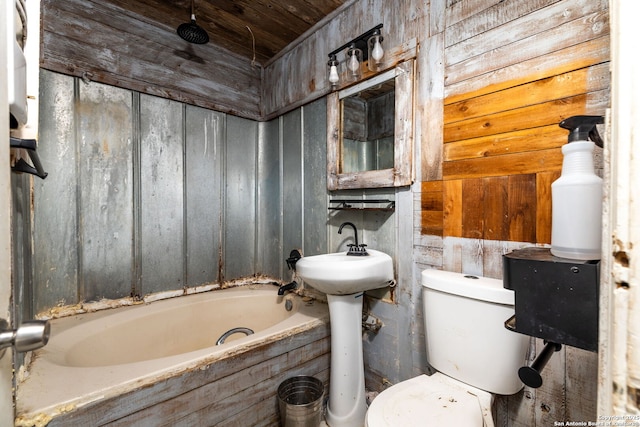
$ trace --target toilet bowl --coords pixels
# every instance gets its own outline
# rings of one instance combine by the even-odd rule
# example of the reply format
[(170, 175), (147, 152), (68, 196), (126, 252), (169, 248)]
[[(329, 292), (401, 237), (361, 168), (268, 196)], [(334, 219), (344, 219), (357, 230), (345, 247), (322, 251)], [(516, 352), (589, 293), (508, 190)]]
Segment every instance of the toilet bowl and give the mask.
[(525, 362), (529, 341), (527, 336), (506, 330), (503, 323), (514, 314), (514, 292), (504, 288), (501, 280), (436, 270), (425, 270), (422, 274), (423, 308), (427, 357), (430, 366), (438, 372), (430, 376), (421, 375), (399, 383), (385, 390), (374, 399), (367, 411), (365, 425), (369, 427), (451, 426), (462, 427), (494, 427), (491, 409), (494, 394), (508, 395), (516, 393), (524, 387), (517, 374), (519, 368)]
[(494, 425), (491, 413), (492, 394), (459, 382), (436, 372), (433, 376), (421, 375), (395, 385), (384, 391), (376, 397), (366, 413), (365, 427), (415, 426), (428, 427), (454, 426), (477, 427), (490, 427)]

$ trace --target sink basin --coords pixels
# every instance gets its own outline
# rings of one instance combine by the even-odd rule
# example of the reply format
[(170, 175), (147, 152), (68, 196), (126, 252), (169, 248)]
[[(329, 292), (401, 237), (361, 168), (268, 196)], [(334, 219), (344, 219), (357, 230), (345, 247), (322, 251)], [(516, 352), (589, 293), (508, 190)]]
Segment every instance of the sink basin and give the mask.
[(379, 251), (368, 249), (369, 256), (346, 256), (347, 252), (334, 253), (303, 257), (295, 263), (297, 274), (307, 283), (322, 292), (332, 295), (345, 295), (383, 287), (393, 280), (393, 265), (391, 257), (387, 254)]

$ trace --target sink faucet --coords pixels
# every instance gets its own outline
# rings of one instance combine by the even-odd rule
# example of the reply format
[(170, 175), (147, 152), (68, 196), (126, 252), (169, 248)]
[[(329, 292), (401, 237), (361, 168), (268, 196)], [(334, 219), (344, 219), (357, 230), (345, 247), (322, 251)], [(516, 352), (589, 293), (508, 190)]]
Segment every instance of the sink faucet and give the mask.
[(349, 222), (344, 222), (339, 226), (338, 234), (342, 234), (342, 230), (344, 226), (350, 226), (354, 229), (354, 234), (355, 244), (348, 244), (349, 249), (347, 255), (352, 256), (364, 256), (369, 255), (365, 248), (367, 244), (358, 244), (358, 239), (357, 228), (353, 223)]

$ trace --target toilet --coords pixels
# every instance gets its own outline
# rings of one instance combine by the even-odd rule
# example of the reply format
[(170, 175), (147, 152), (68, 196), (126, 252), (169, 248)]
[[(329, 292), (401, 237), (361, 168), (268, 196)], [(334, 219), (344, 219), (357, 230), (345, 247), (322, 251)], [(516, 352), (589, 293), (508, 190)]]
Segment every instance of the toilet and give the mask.
[(494, 427), (491, 409), (494, 394), (509, 395), (516, 393), (524, 387), (517, 374), (518, 370), (525, 362), (530, 337), (507, 330), (503, 323), (514, 314), (514, 292), (504, 288), (501, 280), (436, 270), (424, 270), (422, 274), (422, 289), (427, 357), (430, 366), (438, 372), (432, 375), (421, 375), (399, 383), (385, 390), (374, 399), (367, 412), (365, 423), (367, 427), (451, 426), (468, 427)]

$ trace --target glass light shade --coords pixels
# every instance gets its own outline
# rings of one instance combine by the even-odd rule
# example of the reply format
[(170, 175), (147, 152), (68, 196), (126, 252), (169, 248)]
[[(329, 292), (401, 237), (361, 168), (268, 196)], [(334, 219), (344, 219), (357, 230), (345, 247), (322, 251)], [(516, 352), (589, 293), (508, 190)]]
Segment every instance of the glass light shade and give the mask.
[(368, 63), (369, 69), (373, 71), (377, 71), (381, 66), (384, 53), (381, 42), (383, 41), (383, 37), (377, 32), (368, 39), (368, 55), (369, 59)]
[(362, 51), (352, 45), (349, 49), (347, 53), (347, 68), (350, 79), (355, 80), (360, 79), (361, 71), (360, 67), (362, 59)]

